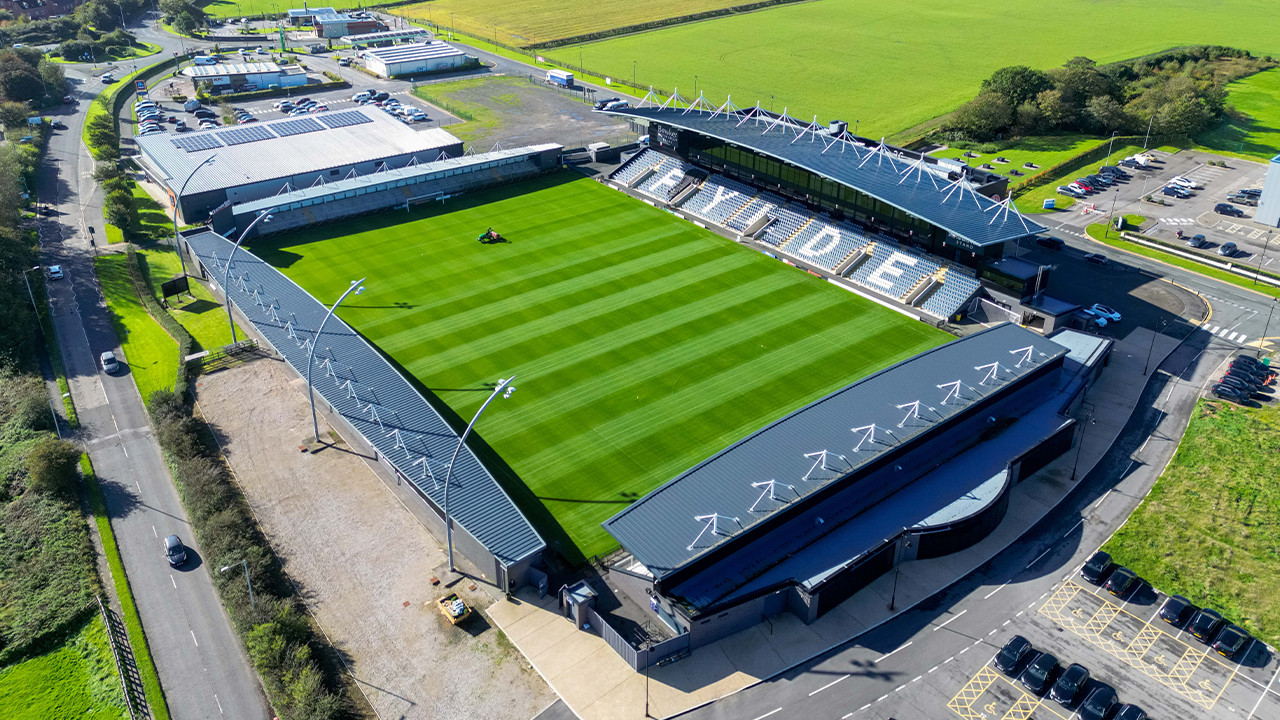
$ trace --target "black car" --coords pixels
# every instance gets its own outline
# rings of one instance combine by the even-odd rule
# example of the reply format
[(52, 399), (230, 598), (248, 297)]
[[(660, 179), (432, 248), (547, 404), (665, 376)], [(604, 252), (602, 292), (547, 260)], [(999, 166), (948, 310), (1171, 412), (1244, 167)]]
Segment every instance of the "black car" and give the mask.
[(598, 101), (594, 103), (593, 107), (597, 110), (603, 109), (604, 107), (613, 102), (617, 102), (621, 99), (617, 97), (613, 97), (611, 98), (606, 98)]
[(1213, 386), (1211, 390), (1215, 396), (1237, 403), (1242, 404), (1249, 400), (1253, 394), (1227, 385), (1218, 384)]
[(1050, 689), (1049, 697), (1065, 707), (1071, 706), (1079, 695), (1081, 691), (1089, 681), (1090, 673), (1088, 669), (1078, 663), (1074, 663), (1068, 667)]
[(1080, 571), (1081, 577), (1093, 584), (1097, 585), (1101, 584), (1108, 572), (1112, 569), (1113, 565), (1110, 555), (1103, 551), (1097, 551), (1085, 562)]
[(1135, 573), (1126, 567), (1119, 565), (1112, 573), (1106, 582), (1104, 588), (1113, 595), (1119, 597), (1125, 597), (1133, 591), (1137, 589), (1139, 581)]
[(1131, 175), (1120, 168), (1116, 166), (1103, 166), (1099, 168), (1099, 174), (1113, 176), (1122, 179), (1128, 179), (1132, 177)]
[(1141, 164), (1134, 160), (1130, 159), (1123, 159), (1118, 161), (1117, 165), (1123, 168), (1138, 169), (1142, 168)]
[(1055, 656), (1043, 651), (1023, 672), (1019, 678), (1022, 685), (1035, 694), (1039, 695), (1045, 692), (1052, 683), (1053, 679), (1059, 668), (1058, 662)]
[(1173, 197), (1181, 199), (1189, 198), (1192, 195), (1187, 191), (1179, 187), (1173, 186), (1166, 186), (1161, 189), (1161, 193), (1167, 196)]
[(1117, 703), (1117, 695), (1114, 689), (1104, 686), (1093, 689), (1079, 707), (1078, 713), (1083, 720), (1105, 720)]
[(1245, 366), (1232, 366), (1227, 371), (1226, 376), (1237, 377), (1258, 386), (1261, 386), (1267, 383), (1268, 377)]
[(1245, 380), (1238, 377), (1225, 376), (1218, 379), (1215, 387), (1221, 386), (1230, 388), (1239, 394), (1245, 397), (1251, 397), (1256, 390), (1256, 386)]
[(1244, 217), (1244, 211), (1238, 207), (1229, 203), (1217, 203), (1214, 207), (1214, 213), (1237, 217)]
[(378, 102), (384, 101), (390, 98), (389, 94), (383, 91), (377, 91), (371, 98), (373, 101)]
[(1063, 249), (1065, 245), (1064, 241), (1058, 238), (1050, 236), (1040, 236), (1035, 239), (1036, 244), (1048, 249), (1059, 250)]
[(193, 115), (198, 118), (205, 119), (214, 119), (218, 116), (214, 112), (205, 108), (200, 108), (193, 111)]
[(995, 656), (994, 663), (997, 668), (1006, 674), (1015, 675), (1017, 669), (1032, 650), (1032, 645), (1027, 639), (1019, 635), (1014, 635)]
[(1236, 192), (1237, 195), (1247, 196), (1256, 198), (1260, 198), (1262, 192), (1261, 189), (1253, 188), (1248, 189), (1241, 189)]
[(1126, 703), (1120, 707), (1113, 719), (1114, 720), (1146, 720), (1147, 716), (1144, 710), (1137, 706), (1132, 704)]
[(1182, 595), (1175, 595), (1166, 600), (1159, 612), (1159, 617), (1170, 624), (1176, 626), (1181, 626), (1198, 608)]
[(164, 540), (164, 547), (166, 556), (170, 565), (174, 567), (177, 567), (185, 563), (187, 559), (187, 554), (184, 546), (177, 535), (169, 535)]
[(1269, 368), (1269, 366), (1265, 365), (1259, 360), (1252, 356), (1241, 354), (1233, 358), (1232, 361), (1234, 363), (1238, 362), (1252, 365), (1263, 368)]
[(1200, 641), (1207, 644), (1214, 638), (1223, 623), (1223, 617), (1216, 611), (1209, 608), (1201, 608), (1192, 618), (1187, 626), (1187, 630)]
[(1222, 656), (1234, 660), (1244, 649), (1252, 639), (1248, 632), (1236, 625), (1230, 624), (1219, 632), (1211, 647)]

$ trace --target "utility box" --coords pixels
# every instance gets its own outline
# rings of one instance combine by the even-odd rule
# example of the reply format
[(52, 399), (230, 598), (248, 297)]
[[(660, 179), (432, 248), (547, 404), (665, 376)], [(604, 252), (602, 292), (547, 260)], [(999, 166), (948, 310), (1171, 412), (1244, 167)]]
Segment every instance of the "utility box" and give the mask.
[(575, 87), (574, 76), (571, 72), (555, 69), (551, 69), (547, 71), (546, 80), (547, 83), (567, 88), (571, 88)]
[(590, 615), (587, 609), (594, 609), (597, 594), (584, 579), (571, 586), (563, 586), (560, 592), (560, 602), (562, 611), (566, 617), (570, 618), (578, 629), (588, 629), (584, 626), (589, 624)]
[(593, 162), (598, 163), (612, 163), (617, 161), (619, 157), (619, 151), (612, 147), (607, 143), (602, 142), (588, 144), (587, 149)]

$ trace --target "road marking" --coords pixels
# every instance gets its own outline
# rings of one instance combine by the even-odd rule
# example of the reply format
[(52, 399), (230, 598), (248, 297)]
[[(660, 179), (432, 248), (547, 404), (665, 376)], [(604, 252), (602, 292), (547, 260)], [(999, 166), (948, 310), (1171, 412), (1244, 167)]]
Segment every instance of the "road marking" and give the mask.
[(841, 682), (850, 676), (847, 674), (813, 691), (809, 693), (810, 698), (811, 697)]
[(141, 490), (140, 485), (136, 479), (135, 480), (135, 486), (139, 492), (140, 494), (141, 492)]
[(198, 640), (197, 642), (196, 637), (194, 634), (194, 630), (190, 631), (191, 636), (192, 636), (193, 642), (198, 648)]
[(996, 629), (992, 629), (988, 634), (987, 636), (990, 637), (990, 636), (995, 634), (998, 630)]
[(904, 685), (899, 686), (895, 688), (893, 692), (896, 693), (906, 687), (905, 683)]
[(884, 700), (888, 697), (888, 693), (879, 697), (876, 701), (877, 703)]
[(171, 573), (170, 579), (171, 577), (171, 582), (173, 585), (174, 589), (177, 589), (176, 582), (176, 581)]
[(903, 645), (892, 651), (880, 657), (873, 661), (873, 664), (878, 663), (898, 652), (913, 644), (913, 642), (908, 642)]
[(950, 618), (946, 621), (934, 627), (933, 632), (944, 627), (948, 624), (961, 616), (967, 612), (967, 609), (957, 614)]
[(1008, 584), (1007, 582), (995, 588), (996, 589), (984, 596), (984, 599), (988, 599), (991, 597)]
[(220, 714), (224, 714), (223, 710), (220, 704), (220, 702), (216, 694), (214, 694), (215, 703), (217, 704)]
[(1246, 718), (1246, 720), (1252, 720), (1260, 703), (1270, 690), (1270, 686), (1275, 682), (1277, 676), (1280, 676), (1280, 668), (1278, 668), (1276, 672), (1264, 688), (1257, 701)]
[(782, 707), (779, 707), (754, 719), (755, 720), (762, 720), (781, 711)]
[(972, 646), (968, 646), (966, 647), (960, 651), (959, 655), (962, 655), (969, 650)]
[(1227, 339), (1232, 342), (1235, 342), (1238, 334), (1235, 332), (1231, 332), (1229, 336), (1227, 336)]
[(930, 673), (930, 674), (937, 670), (939, 666), (936, 665), (927, 672)]
[(946, 659), (943, 664), (947, 664), (955, 659), (955, 655)]
[(916, 676), (911, 682), (913, 683), (918, 681), (922, 679), (923, 676)]
[(1029, 568), (1032, 566), (1050, 552), (1052, 551), (1053, 547), (1051, 546), (1048, 548), (1029, 563), (1024, 567), (1024, 570)]
[(153, 530), (153, 534), (157, 539), (158, 537), (158, 533), (156, 530), (155, 526), (153, 524), (152, 528)]

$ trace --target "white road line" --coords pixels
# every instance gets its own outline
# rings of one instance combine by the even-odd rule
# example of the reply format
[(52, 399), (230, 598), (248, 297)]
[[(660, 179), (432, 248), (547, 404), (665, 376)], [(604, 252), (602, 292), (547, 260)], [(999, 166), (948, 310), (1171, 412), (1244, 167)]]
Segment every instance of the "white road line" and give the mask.
[(957, 614), (950, 618), (946, 621), (934, 627), (932, 631), (936, 631), (944, 627), (967, 612), (967, 609)]
[(1020, 617), (1025, 613), (1025, 609), (1023, 610), (1018, 612), (1015, 616), (1016, 617)]
[(877, 703), (881, 701), (882, 701), (888, 697), (888, 693), (879, 697), (876, 701)]
[(216, 694), (214, 694), (215, 703), (217, 704), (220, 714), (224, 714), (223, 710)]
[(898, 652), (913, 644), (913, 642), (908, 642), (903, 645), (892, 651), (880, 657), (873, 661), (873, 663), (878, 663)]
[(1245, 335), (1241, 335), (1238, 339), (1237, 342), (1241, 344), (1244, 344), (1248, 338), (1249, 337)]
[(1008, 619), (1003, 622), (1002, 627), (1007, 626), (1011, 621), (1011, 619)]
[(193, 641), (198, 648), (198, 640), (197, 642), (196, 637), (194, 634), (194, 630), (190, 631)]
[(127, 449), (127, 448), (122, 442), (120, 446), (127, 459), (129, 456)]
[(177, 589), (176, 582), (176, 581), (171, 573), (170, 579), (171, 577), (171, 582), (173, 585), (174, 589)]
[(1028, 569), (1050, 552), (1054, 549), (1051, 545), (1049, 548), (1048, 548), (1029, 563), (1025, 567), (1024, 569)]
[(992, 629), (988, 634), (987, 636), (990, 637), (990, 636), (995, 634), (998, 630), (996, 629)]
[(1227, 339), (1232, 342), (1235, 342), (1237, 339), (1237, 335), (1239, 335), (1235, 332), (1231, 332), (1229, 336), (1227, 336)]
[(1264, 688), (1257, 701), (1246, 718), (1246, 720), (1252, 720), (1260, 703), (1270, 690), (1269, 689), (1271, 685), (1275, 682), (1277, 676), (1280, 676), (1280, 668), (1278, 668), (1276, 672)]
[(955, 656), (954, 656), (947, 658), (943, 663), (943, 664), (947, 664), (955, 659)]
[(936, 666), (936, 665), (927, 672), (930, 673), (930, 674), (937, 670), (939, 666)]
[(141, 490), (140, 485), (136, 479), (135, 480), (135, 486), (138, 490), (140, 494), (141, 492)]
[(922, 679), (923, 676), (922, 675), (920, 676), (916, 676), (911, 682), (913, 683), (918, 681)]
[(906, 687), (905, 683), (904, 685), (899, 686), (895, 688), (893, 692), (896, 693)]
[(959, 655), (962, 655), (969, 650), (972, 646), (968, 646), (966, 647), (960, 651)]
[(157, 539), (158, 537), (158, 533), (153, 524), (152, 528), (153, 530), (153, 534)]
[(1162, 602), (1161, 605), (1153, 612), (1152, 616), (1148, 619), (1147, 624), (1150, 625), (1153, 620), (1155, 620), (1158, 614), (1163, 606)]
[(995, 588), (996, 589), (984, 596), (984, 599), (988, 599), (991, 597), (1008, 584), (1007, 582)]
[(779, 707), (754, 719), (755, 720), (762, 720), (781, 711), (782, 707)]

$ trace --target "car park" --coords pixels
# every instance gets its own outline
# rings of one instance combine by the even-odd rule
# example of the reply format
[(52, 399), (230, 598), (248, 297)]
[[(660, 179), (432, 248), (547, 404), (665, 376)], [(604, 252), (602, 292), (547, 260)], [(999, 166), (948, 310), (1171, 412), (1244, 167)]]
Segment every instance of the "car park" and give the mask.
[(1233, 242), (1225, 242), (1217, 248), (1217, 253), (1225, 257), (1234, 257), (1238, 250), (1237, 245)]
[(1133, 591), (1137, 589), (1139, 581), (1135, 573), (1131, 570), (1123, 566), (1119, 566), (1112, 573), (1104, 585), (1104, 588), (1113, 595), (1119, 597), (1125, 597)]
[(1117, 165), (1122, 168), (1139, 169), (1143, 166), (1131, 158), (1126, 158), (1117, 162)]
[(177, 535), (168, 535), (164, 540), (164, 548), (165, 554), (170, 566), (175, 567), (182, 566), (187, 560), (187, 555), (185, 547)]
[(1132, 704), (1126, 703), (1119, 708), (1113, 718), (1113, 720), (1146, 720), (1147, 715), (1144, 710), (1137, 706)]
[(1246, 400), (1253, 396), (1255, 388), (1250, 384), (1237, 378), (1220, 378), (1214, 386), (1215, 391), (1219, 388), (1228, 388), (1234, 393), (1239, 396), (1240, 401)]
[(64, 278), (64, 272), (61, 265), (52, 265), (47, 268), (46, 275), (51, 280), (60, 280)]
[(1117, 696), (1114, 689), (1104, 686), (1094, 688), (1080, 705), (1078, 713), (1083, 720), (1106, 720), (1117, 704)]
[(103, 371), (108, 374), (115, 372), (119, 367), (118, 361), (112, 351), (105, 351), (100, 354), (100, 363)]
[(1166, 622), (1176, 627), (1182, 626), (1190, 616), (1199, 609), (1185, 597), (1180, 595), (1173, 595), (1166, 600), (1159, 610), (1159, 617)]
[(1214, 213), (1236, 217), (1244, 217), (1244, 211), (1238, 207), (1229, 203), (1217, 203), (1214, 207)]
[(1100, 316), (1105, 317), (1110, 321), (1117, 322), (1121, 321), (1122, 317), (1119, 312), (1105, 305), (1095, 303), (1090, 308), (1094, 313)]
[(1032, 651), (1031, 643), (1025, 638), (1019, 635), (1014, 635), (995, 656), (994, 663), (997, 669), (1011, 676), (1016, 675), (1019, 667)]
[(1256, 207), (1258, 204), (1258, 198), (1247, 195), (1234, 194), (1229, 196), (1228, 197), (1228, 202), (1236, 204), (1251, 207)]
[(1075, 198), (1084, 198), (1084, 193), (1075, 190), (1069, 186), (1057, 186), (1055, 191), (1059, 194)]
[(350, 100), (354, 102), (358, 102), (372, 98), (372, 93), (369, 91), (362, 91), (358, 92), (351, 96)]
[(351, 64), (351, 59), (345, 57), (343, 58), (339, 58), (338, 65), (342, 67), (349, 67)]
[(1108, 265), (1108, 258), (1103, 254), (1097, 253), (1086, 253), (1084, 256), (1084, 261), (1100, 265)]
[(1080, 573), (1081, 577), (1087, 581), (1095, 585), (1100, 585), (1113, 567), (1113, 563), (1110, 555), (1103, 551), (1099, 550), (1092, 555), (1084, 564), (1081, 568)]
[(1216, 611), (1210, 608), (1203, 608), (1194, 614), (1186, 629), (1197, 639), (1207, 644), (1213, 639), (1224, 622), (1222, 616)]
[(1034, 694), (1041, 695), (1050, 687), (1059, 668), (1057, 658), (1052, 654), (1042, 651), (1027, 667), (1019, 677), (1020, 683)]
[(1235, 660), (1252, 640), (1248, 632), (1236, 625), (1231, 624), (1222, 629), (1210, 647), (1219, 654), (1229, 659)]
[(1090, 673), (1088, 669), (1075, 662), (1066, 669), (1050, 689), (1049, 697), (1065, 707), (1070, 707), (1076, 700), (1090, 679)]

